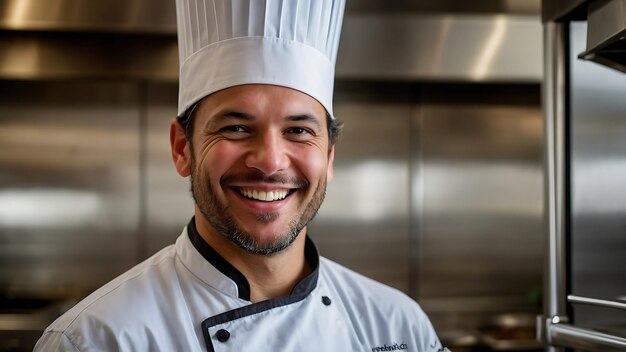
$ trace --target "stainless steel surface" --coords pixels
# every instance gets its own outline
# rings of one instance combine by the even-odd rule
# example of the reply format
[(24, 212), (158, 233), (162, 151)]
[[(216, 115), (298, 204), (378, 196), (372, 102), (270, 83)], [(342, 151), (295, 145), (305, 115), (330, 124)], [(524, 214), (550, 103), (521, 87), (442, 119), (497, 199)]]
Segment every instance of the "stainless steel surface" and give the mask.
[[(347, 124), (337, 150), (334, 181), (330, 184), (327, 199), (310, 230), (323, 254), (366, 275), (414, 295), (428, 312), (444, 338), (451, 331), (468, 331), (489, 321), (494, 314), (537, 309), (526, 296), (540, 284), (541, 190), (541, 129), (537, 86), (459, 87), (372, 83), (354, 88), (337, 85), (336, 115)], [(119, 83), (133, 94), (126, 109), (107, 101), (93, 105), (83, 97), (117, 83), (71, 83), (3, 82), (7, 93), (2, 115), (9, 125), (24, 123), (25, 119), (12, 119), (31, 110), (31, 122), (19, 136), (11, 129), (1, 129), (14, 140), (23, 135), (42, 135), (55, 140), (68, 139), (67, 126), (43, 124), (56, 110), (65, 112), (78, 102), (85, 104), (77, 123), (101, 127), (103, 140), (85, 134), (85, 141), (108, 147), (110, 152), (121, 150), (131, 164), (93, 155), (90, 162), (109, 162), (113, 165), (101, 167), (94, 181), (102, 186), (118, 166), (131, 171), (136, 183), (119, 185), (113, 193), (134, 210), (126, 212), (117, 201), (104, 197), (104, 209), (114, 208), (133, 218), (126, 232), (118, 229), (124, 217), (110, 219), (101, 224), (84, 220), (86, 227), (76, 230), (59, 225), (65, 239), (60, 239), (46, 227), (36, 229), (31, 237), (21, 237), (21, 247), (12, 227), (2, 227), (3, 240), (9, 244), (1, 259), (11, 265), (5, 273), (3, 291), (16, 286), (27, 275), (40, 275), (39, 270), (17, 272), (15, 257), (25, 257), (23, 262), (42, 262), (51, 273), (38, 291), (21, 290), (25, 294), (50, 293), (58, 283), (57, 296), (73, 294), (68, 286), (83, 294), (89, 287), (100, 284), (133, 263), (174, 241), (193, 212), (187, 181), (178, 176), (171, 165), (167, 130), (176, 110), (176, 85), (165, 83)], [(47, 261), (46, 256), (29, 256), (27, 248), (37, 248), (45, 239), (52, 257), (66, 256), (75, 271), (55, 270), (56, 261)], [(73, 178), (58, 178), (59, 183), (71, 188), (75, 178), (88, 186), (93, 178), (78, 161), (66, 170)], [(62, 158), (45, 159), (50, 168), (34, 169), (45, 181), (56, 177), (54, 170), (67, 167)], [(127, 266), (112, 267), (108, 262), (125, 252)], [(6, 153), (19, 161), (24, 148), (19, 144)], [(84, 233), (97, 234), (100, 242), (83, 243)], [(137, 148), (127, 151), (118, 141), (122, 136)], [(2, 170), (14, 170), (16, 179), (22, 172), (3, 161)], [(89, 282), (75, 272), (105, 272), (109, 274), (89, 274)], [(420, 213), (412, 203), (413, 195), (423, 202)], [(109, 117), (119, 109), (125, 110), (130, 116)], [(31, 154), (42, 155), (38, 144), (29, 148)], [(83, 263), (89, 254), (96, 271)], [(48, 105), (36, 103), (45, 97), (51, 101)], [(411, 147), (421, 143), (422, 153)], [(73, 219), (83, 219), (81, 213), (71, 215)], [(77, 247), (68, 253), (68, 242)], [(422, 227), (414, 227), (413, 215)], [(20, 163), (33, 163), (28, 157)]]
[[(472, 332), (501, 313), (537, 311), (539, 302), (527, 298), (540, 290), (542, 218), (541, 165), (542, 134), (538, 86), (542, 76), (539, 19), (521, 8), (537, 1), (494, 1), (477, 5), (477, 16), (468, 4), (456, 5), (462, 16), (438, 13), (436, 2), (411, 2), (410, 11), (398, 11), (395, 3), (365, 2), (346, 18), (337, 68), (336, 113), (347, 125), (336, 151), (335, 179), (329, 186), (326, 202), (309, 230), (323, 255), (413, 296), (426, 308), (442, 338), (466, 344), (461, 348), (485, 348)], [(11, 189), (19, 183), (20, 192), (29, 194), (26, 210), (57, 209), (65, 221), (21, 232), (0, 221), (0, 294), (64, 297), (79, 296), (166, 245), (172, 243), (193, 213), (188, 180), (179, 177), (171, 164), (168, 137), (169, 120), (175, 116), (177, 64), (175, 37), (165, 18), (160, 28), (158, 17), (167, 15), (158, 1), (134, 22), (131, 14), (148, 6), (146, 1), (108, 2), (114, 8), (101, 16), (117, 20), (81, 22), (94, 16), (90, 1), (50, 1), (37, 10), (34, 1), (0, 1), (0, 86), (5, 93), (0, 98), (0, 190)], [(12, 209), (0, 202), (0, 219), (14, 219)], [(516, 15), (493, 15), (510, 10), (517, 6)], [(39, 199), (50, 200), (37, 208), (31, 208)], [(48, 194), (62, 188), (64, 197)], [(137, 8), (121, 14), (122, 6)]]
[(539, 82), (542, 76), (541, 61), (541, 46), (538, 40), (541, 36), (541, 26), (538, 17), (509, 15), (483, 16), (416, 15), (398, 14), (389, 15), (355, 14), (345, 18), (337, 62), (337, 78), (348, 78), (399, 80), (465, 81), (478, 82)]
[(339, 91), (335, 103), (335, 115), (346, 124), (336, 151), (334, 178), (329, 185), (326, 200), (310, 230), (322, 254), (379, 281), (385, 282), (407, 293), (409, 284), (409, 221), (410, 191), (409, 155), (411, 103), (397, 101), (385, 102), (378, 101), (375, 92), (367, 92), (368, 99), (354, 98), (350, 91), (344, 92)]
[(477, 2), (472, 2), (453, 0), (426, 1), (422, 0), (398, 0), (390, 1), (368, 0), (359, 0), (346, 2), (346, 11), (350, 13), (377, 12), (375, 13), (404, 13), (408, 12), (425, 13), (434, 13), (475, 14), (479, 13), (498, 14), (517, 14), (538, 15), (541, 11), (541, 0), (484, 0)]
[(539, 306), (528, 297), (541, 288), (542, 201), (541, 178), (542, 133), (538, 89), (528, 89), (468, 86), (457, 88), (423, 88), (419, 108), (414, 110), (413, 137), (421, 147), (412, 157), (417, 173), (412, 175), (413, 193), (418, 205), (412, 209), (412, 234), (417, 260), (412, 294), (428, 313), (439, 331), (471, 330), (483, 325), (495, 315), (507, 312), (533, 312)]
[(178, 80), (178, 55), (175, 37), (148, 37), (144, 36), (70, 33), (62, 34), (0, 31), (0, 79), (21, 80), (97, 79), (127, 79), (156, 80), (174, 82)]
[(21, 30), (76, 31), (118, 32), (133, 33), (164, 33), (175, 34), (176, 29), (174, 1), (140, 0), (108, 0), (104, 1), (82, 0), (0, 0), (0, 29)]
[(145, 95), (146, 122), (145, 128), (146, 134), (145, 197), (145, 212), (146, 216), (143, 234), (146, 245), (144, 255), (149, 255), (174, 242), (179, 235), (183, 226), (187, 224), (193, 215), (194, 204), (191, 196), (189, 178), (183, 178), (176, 172), (172, 160), (169, 141), (169, 123), (176, 116), (177, 108), (177, 84), (149, 83), (146, 87)]
[(602, 299), (589, 297), (585, 297), (573, 295), (568, 295), (568, 302), (576, 304), (583, 304), (601, 307), (612, 308), (617, 309), (626, 310), (626, 301), (622, 300), (616, 300)]
[[(344, 22), (338, 56), (336, 74), (339, 79), (373, 79), (411, 81), (420, 80), (448, 82), (453, 81), (486, 82), (540, 82), (542, 73), (541, 68), (540, 22), (537, 16), (507, 15), (472, 15), (454, 16), (438, 14), (425, 15), (405, 12), (388, 14), (366, 13), (348, 14)], [(170, 32), (142, 34), (124, 31), (126, 27), (120, 27), (118, 32), (95, 33), (79, 26), (68, 32), (54, 32), (57, 27), (51, 26), (46, 32), (6, 30), (0, 32), (0, 78), (26, 80), (98, 78), (156, 80), (176, 83), (178, 75), (178, 56), (175, 36)]]
[[(565, 160), (566, 156), (565, 124), (566, 118), (566, 40), (567, 28), (565, 24), (559, 23), (546, 23), (544, 27), (544, 64), (543, 105), (545, 140), (544, 172), (545, 216), (546, 259), (544, 282), (544, 316), (549, 318), (566, 316), (566, 280), (567, 276), (566, 257), (566, 168)], [(552, 343), (552, 337), (548, 331), (545, 335), (548, 343)]]
[[(608, 68), (577, 59), (575, 54), (584, 48), (586, 27), (584, 23), (571, 23), (570, 59), (571, 75), (571, 178), (571, 294), (586, 297), (626, 297), (626, 266), (620, 265), (626, 261), (626, 238), (624, 234), (626, 223), (626, 136), (626, 75)], [(624, 312), (576, 304), (573, 308), (573, 323), (598, 329), (621, 327), (621, 331), (626, 332)]]
[[(553, 73), (547, 78), (545, 107), (547, 129), (570, 133), (571, 143), (559, 143), (557, 137), (547, 137), (550, 146), (566, 145), (565, 156), (558, 152), (551, 162), (557, 166), (553, 176), (549, 165), (547, 170), (549, 186), (552, 179), (558, 191), (558, 182), (563, 182), (570, 197), (561, 206), (557, 198), (550, 208), (551, 215), (549, 255), (550, 259), (549, 278), (554, 281), (546, 307), (546, 338), (551, 345), (595, 351), (626, 350), (626, 330), (623, 311), (608, 308), (622, 308), (626, 305), (622, 301), (593, 299), (588, 297), (624, 297), (626, 269), (621, 264), (626, 256), (626, 242), (623, 235), (625, 204), (623, 168), (626, 145), (623, 141), (626, 126), (624, 122), (626, 77), (618, 72), (576, 59), (576, 54), (583, 48), (586, 23), (547, 23), (546, 43), (559, 50), (559, 60), (548, 57), (547, 62), (557, 67), (569, 67), (566, 79), (569, 93), (564, 99), (550, 94), (559, 78)], [(552, 221), (559, 225), (558, 214), (569, 214), (569, 245), (559, 239), (561, 231), (554, 231)], [(557, 110), (552, 104), (568, 106), (567, 129), (550, 120), (558, 121)], [(558, 157), (569, 159), (569, 183), (558, 175)], [(554, 26), (569, 35), (554, 39), (550, 33)], [(563, 306), (566, 297), (575, 304), (566, 312)], [(569, 40), (568, 51), (562, 51), (563, 44), (552, 44), (565, 42), (565, 37)], [(559, 270), (565, 256), (571, 267)], [(559, 287), (564, 276), (572, 280)], [(563, 106), (562, 116), (567, 111)]]
[(554, 344), (574, 348), (581, 349), (585, 351), (596, 351), (601, 352), (618, 351), (622, 351), (626, 350), (626, 338), (608, 334), (598, 331), (583, 328), (568, 324), (553, 324), (548, 326), (548, 331)]
[(43, 84), (35, 82), (4, 82), (0, 84), (0, 166), (0, 290), (5, 297), (37, 297), (54, 299), (81, 296), (96, 288), (136, 262), (137, 243), (135, 235), (139, 219), (138, 188), (139, 184), (138, 163), (139, 142), (136, 138), (139, 129), (137, 109), (138, 93), (134, 85), (126, 83), (110, 83), (72, 82)]
[(587, 48), (592, 48), (597, 46), (612, 36), (621, 33), (626, 27), (626, 1), (622, 0), (601, 0), (599, 1), (592, 1), (589, 5), (589, 11), (587, 19), (588, 26), (587, 31)]
[(626, 0), (597, 0), (590, 3), (587, 19), (588, 24), (587, 35), (587, 49), (578, 57), (596, 62), (626, 73)]
[[(176, 30), (174, 1), (165, 0), (110, 0), (106, 1), (82, 0), (0, 0), (0, 29), (21, 30), (84, 31), (138, 33), (165, 34), (175, 34)], [(429, 1), (399, 0), (384, 2), (376, 0), (347, 1), (346, 10), (347, 14), (380, 13), (451, 14), (489, 14), (540, 15), (540, 0), (491, 0), (474, 3), (452, 0)]]
[(559, 22), (584, 19), (586, 18), (586, 6), (589, 0), (543, 0), (541, 6), (542, 20), (544, 23), (549, 22)]

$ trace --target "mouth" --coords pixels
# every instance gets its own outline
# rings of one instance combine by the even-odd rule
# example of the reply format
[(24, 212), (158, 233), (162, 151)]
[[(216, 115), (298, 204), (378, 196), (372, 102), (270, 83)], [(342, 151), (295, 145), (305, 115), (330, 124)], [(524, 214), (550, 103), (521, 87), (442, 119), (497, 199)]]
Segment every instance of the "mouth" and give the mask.
[(286, 189), (264, 190), (259, 190), (251, 188), (234, 188), (236, 191), (246, 198), (258, 201), (265, 202), (270, 202), (279, 201), (284, 199), (288, 197), (296, 189)]

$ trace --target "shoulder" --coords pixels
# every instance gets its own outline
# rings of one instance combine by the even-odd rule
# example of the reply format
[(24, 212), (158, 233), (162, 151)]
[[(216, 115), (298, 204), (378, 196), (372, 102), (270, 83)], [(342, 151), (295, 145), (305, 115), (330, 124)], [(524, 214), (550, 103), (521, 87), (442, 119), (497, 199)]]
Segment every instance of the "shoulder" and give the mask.
[(373, 304), (381, 310), (397, 310), (395, 309), (415, 311), (423, 314), (417, 303), (411, 298), (401, 291), (376, 281), (343, 266), (326, 258), (321, 258), (321, 275), (340, 293), (358, 302)]
[(334, 297), (333, 302), (339, 301), (341, 308), (352, 327), (356, 331), (362, 336), (366, 336), (373, 350), (383, 350), (390, 342), (409, 346), (408, 350), (431, 351), (437, 351), (442, 348), (441, 344), (429, 319), (417, 302), (401, 291), (378, 282), (364, 276), (322, 257), (320, 267), (320, 278), (328, 293)]
[(172, 278), (176, 277), (174, 261), (176, 255), (173, 246), (169, 246), (106, 284), (92, 293), (60, 317), (47, 328), (42, 338), (38, 344), (47, 348), (55, 344), (59, 346), (75, 346), (78, 350), (83, 345), (105, 349), (124, 349), (124, 345), (119, 336), (122, 331), (126, 334), (135, 332), (140, 333), (142, 328), (140, 325), (148, 321), (154, 321), (155, 308), (161, 299), (158, 295), (165, 296), (170, 294)]

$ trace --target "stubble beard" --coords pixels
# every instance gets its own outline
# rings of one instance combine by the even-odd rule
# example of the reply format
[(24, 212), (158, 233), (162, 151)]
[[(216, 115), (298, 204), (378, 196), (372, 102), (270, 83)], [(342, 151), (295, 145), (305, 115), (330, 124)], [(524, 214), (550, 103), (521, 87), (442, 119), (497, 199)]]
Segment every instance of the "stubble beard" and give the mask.
[[(203, 176), (203, 171), (196, 169), (195, 157), (191, 159), (191, 193), (196, 204), (203, 216), (215, 231), (249, 253), (269, 256), (280, 252), (289, 247), (295, 240), (304, 227), (315, 217), (325, 197), (327, 183), (325, 178), (320, 181), (309, 203), (289, 221), (287, 228), (283, 233), (273, 233), (269, 240), (260, 241), (261, 236), (256, 236), (242, 229), (230, 213), (227, 206), (221, 203), (217, 197), (210, 179)], [(269, 224), (279, 219), (280, 213), (276, 212), (256, 213), (256, 221), (263, 224)], [(253, 172), (243, 176), (246, 180), (253, 181), (276, 182), (280, 179), (265, 176), (258, 172)], [(306, 182), (296, 181), (295, 184), (306, 184)], [(297, 192), (303, 192), (307, 189), (302, 187)]]

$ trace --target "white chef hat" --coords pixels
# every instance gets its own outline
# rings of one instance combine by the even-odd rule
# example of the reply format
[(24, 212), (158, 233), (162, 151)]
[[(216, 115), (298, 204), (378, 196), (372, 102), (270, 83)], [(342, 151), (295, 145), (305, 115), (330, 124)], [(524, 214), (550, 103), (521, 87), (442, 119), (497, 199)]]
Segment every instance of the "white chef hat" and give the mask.
[(180, 116), (195, 103), (211, 93), (230, 87), (245, 84), (268, 84), (284, 86), (304, 92), (319, 101), (331, 116), (335, 62), (345, 4), (345, 0), (176, 0), (180, 72), (178, 115)]

